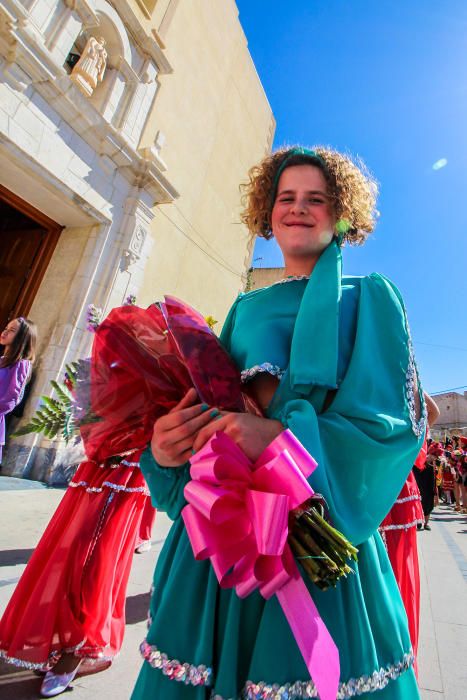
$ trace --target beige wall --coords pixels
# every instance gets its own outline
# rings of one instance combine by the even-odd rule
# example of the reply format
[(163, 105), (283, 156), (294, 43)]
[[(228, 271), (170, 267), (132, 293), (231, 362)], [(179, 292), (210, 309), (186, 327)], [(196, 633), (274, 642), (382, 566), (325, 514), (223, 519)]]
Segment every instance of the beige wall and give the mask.
[(464, 432), (467, 432), (467, 392), (462, 393), (452, 392), (435, 395), (433, 397), (440, 411), (440, 415), (434, 426), (435, 430), (443, 428), (451, 429), (458, 428), (464, 428)]
[(138, 294), (138, 303), (145, 304), (160, 298), (165, 293), (174, 294), (194, 305), (204, 314), (209, 314), (222, 321), (233, 299), (244, 286), (252, 251), (247, 231), (239, 222), (239, 183), (245, 179), (248, 169), (270, 149), (274, 128), (272, 113), (253, 64), (238, 17), (238, 9), (233, 1), (204, 0), (198, 3), (180, 0), (164, 35), (167, 56), (174, 72), (163, 76), (153, 111), (143, 136), (143, 145), (150, 145), (155, 133), (160, 129), (167, 138), (161, 155), (167, 165), (167, 174), (180, 196), (174, 203), (157, 207), (152, 227), (153, 244), (146, 268), (143, 289)]
[(278, 281), (284, 277), (284, 268), (255, 268), (250, 272), (249, 279), (249, 288), (250, 290), (266, 287)]

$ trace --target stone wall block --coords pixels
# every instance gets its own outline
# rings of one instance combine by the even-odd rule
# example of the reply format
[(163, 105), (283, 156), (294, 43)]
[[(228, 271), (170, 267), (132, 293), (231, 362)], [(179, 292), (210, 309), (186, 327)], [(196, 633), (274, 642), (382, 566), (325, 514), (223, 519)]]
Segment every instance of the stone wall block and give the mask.
[(127, 196), (129, 191), (130, 185), (127, 179), (123, 177), (114, 164), (113, 166), (114, 170), (113, 178), (112, 182), (113, 186), (117, 192), (123, 196)]
[(24, 102), (24, 98), (21, 93), (16, 91), (5, 84), (0, 84), (0, 106), (3, 111), (11, 117), (14, 117), (19, 108)]
[(68, 323), (57, 323), (54, 328), (51, 337), (50, 342), (55, 345), (60, 346), (66, 346), (68, 343), (73, 333), (73, 326)]
[(51, 17), (55, 12), (57, 5), (60, 0), (38, 0), (34, 5), (30, 13), (30, 19), (40, 32), (43, 33), (49, 22)]
[(119, 126), (119, 111), (121, 111), (121, 104), (126, 98), (125, 91), (126, 85), (124, 77), (119, 73), (115, 76), (115, 80), (111, 94), (109, 98), (103, 114), (104, 119), (118, 128)]
[(95, 149), (90, 146), (79, 134), (75, 132), (72, 136), (71, 140), (69, 145), (71, 150), (85, 162), (90, 166), (94, 161), (96, 157)]
[(64, 173), (63, 178), (64, 182), (73, 190), (81, 196), (89, 201), (88, 193), (90, 193), (91, 187), (87, 182), (80, 177), (76, 175), (68, 168)]
[(41, 371), (57, 371), (60, 366), (63, 357), (64, 347), (55, 345), (49, 344), (45, 352), (41, 356)]
[(86, 162), (81, 158), (80, 153), (72, 157), (68, 166), (69, 171), (83, 179), (87, 179), (90, 174), (92, 169), (90, 163)]
[(59, 126), (57, 134), (63, 143), (69, 145), (73, 137), (76, 133), (72, 127), (67, 124), (62, 120)]
[(61, 179), (68, 168), (73, 156), (69, 148), (59, 139), (54, 137), (49, 130), (45, 129), (41, 140), (39, 150), (37, 156), (38, 160), (43, 164), (46, 169)]
[(9, 118), (6, 112), (2, 110), (1, 104), (0, 106), (0, 134), (2, 134), (6, 135), (8, 132), (9, 122)]
[(14, 118), (15, 122), (32, 136), (38, 144), (40, 143), (44, 129), (44, 124), (28, 106), (21, 104)]
[(43, 124), (53, 133), (57, 131), (62, 121), (60, 116), (52, 106), (38, 93), (34, 91), (28, 104), (27, 109), (40, 119)]
[(30, 155), (36, 155), (39, 149), (39, 141), (24, 129), (15, 121), (10, 118), (9, 120), (8, 133), (9, 138), (21, 149)]

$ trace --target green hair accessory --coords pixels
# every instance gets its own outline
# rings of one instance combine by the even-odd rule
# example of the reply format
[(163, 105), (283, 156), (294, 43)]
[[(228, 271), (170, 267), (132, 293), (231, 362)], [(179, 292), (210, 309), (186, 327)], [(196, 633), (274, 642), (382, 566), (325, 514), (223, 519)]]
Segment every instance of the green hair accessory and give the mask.
[(336, 238), (337, 244), (340, 248), (343, 243), (345, 235), (351, 228), (351, 224), (349, 220), (344, 218), (340, 218), (335, 225), (335, 231), (337, 235)]
[(302, 147), (296, 147), (289, 150), (279, 167), (274, 178), (272, 192), (272, 200), (274, 201), (276, 194), (279, 180), (282, 173), (286, 168), (292, 157), (299, 155), (302, 155), (318, 161), (321, 165), (325, 165), (324, 161), (316, 151)]
[(336, 223), (335, 226), (335, 230), (337, 234), (342, 235), (346, 234), (351, 228), (351, 224), (349, 220), (344, 218), (340, 218)]

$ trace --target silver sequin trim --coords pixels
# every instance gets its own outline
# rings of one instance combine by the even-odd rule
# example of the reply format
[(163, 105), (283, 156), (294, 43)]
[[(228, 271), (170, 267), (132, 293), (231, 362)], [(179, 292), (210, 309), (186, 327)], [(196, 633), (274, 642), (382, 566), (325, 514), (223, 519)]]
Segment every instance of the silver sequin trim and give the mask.
[(0, 650), (0, 658), (6, 662), (20, 668), (31, 670), (46, 670), (56, 658), (57, 655), (50, 657), (50, 660), (42, 663), (38, 663), (28, 662), (24, 660), (14, 657), (9, 656), (4, 650)]
[(122, 460), (121, 462), (109, 464), (105, 462), (102, 463), (98, 465), (101, 469), (107, 468), (116, 469), (122, 467), (120, 466), (139, 468), (139, 462), (131, 462), (126, 460)]
[(0, 658), (6, 662), (17, 667), (32, 670), (48, 670), (53, 667), (62, 653), (72, 653), (81, 649), (85, 643), (85, 639), (81, 642), (73, 647), (64, 648), (61, 652), (56, 651), (51, 653), (47, 661), (40, 663), (29, 662), (9, 655), (6, 651), (0, 649)]
[[(213, 674), (212, 669), (203, 665), (198, 666), (170, 659), (155, 646), (144, 640), (140, 647), (141, 656), (154, 668), (158, 669), (170, 679), (185, 683), (187, 685), (213, 685)], [(404, 655), (401, 661), (374, 671), (371, 675), (364, 675), (339, 684), (337, 700), (344, 700), (363, 694), (383, 689), (391, 680), (395, 680), (412, 666), (414, 662), (414, 656), (411, 652)], [(304, 700), (318, 697), (318, 693), (313, 680), (291, 683), (270, 685), (263, 682), (255, 683), (248, 680), (241, 694), (242, 700)], [(210, 700), (230, 700), (212, 691)]]
[(78, 482), (70, 481), (68, 486), (75, 488), (81, 487), (85, 488), (87, 492), (92, 493), (101, 493), (104, 489), (103, 487), (107, 487), (115, 491), (122, 492), (132, 493), (134, 492), (143, 493), (149, 497), (150, 493), (148, 489), (144, 487), (128, 487), (121, 485), (115, 484), (107, 481), (103, 482), (102, 487), (94, 487), (90, 487), (86, 481), (82, 481)]
[(130, 467), (139, 467), (139, 462), (131, 462), (126, 460), (122, 460), (120, 464), (123, 465)]
[(278, 284), (282, 284), (295, 281), (308, 280), (310, 279), (310, 275), (299, 275), (297, 276), (290, 276), (277, 281), (270, 286), (273, 286)]
[[(411, 667), (414, 661), (414, 657), (411, 653), (405, 655), (400, 662), (375, 671), (370, 675), (365, 675), (340, 684), (336, 700), (343, 700), (367, 693), (383, 689), (390, 681), (396, 679)], [(308, 681), (298, 681), (292, 684), (277, 685), (279, 684), (269, 685), (263, 682), (256, 684), (248, 681), (242, 695), (242, 700), (304, 700), (310, 698), (318, 698), (318, 692), (312, 680)], [(218, 695), (218, 700), (222, 700)]]
[(416, 500), (421, 501), (421, 497), (418, 495), (410, 495), (412, 496), (405, 497), (401, 499), (397, 499), (395, 502), (396, 504), (400, 504)]
[[(412, 430), (418, 439), (424, 434), (426, 429), (427, 411), (425, 402), (421, 388), (420, 379), (417, 366), (415, 361), (415, 357), (408, 323), (406, 318), (406, 325), (408, 336), (409, 361), (406, 373), (406, 395)], [(417, 421), (415, 399), (415, 382), (417, 382), (419, 393), (420, 391), (421, 415)]]
[(171, 680), (182, 682), (186, 685), (200, 686), (211, 685), (212, 677), (212, 669), (203, 665), (197, 665), (186, 663), (182, 663), (175, 659), (170, 659), (154, 645), (150, 645), (145, 639), (140, 646), (140, 652), (143, 658), (154, 668), (158, 669)]
[[(87, 655), (86, 651), (83, 649), (84, 653), (79, 653), (75, 656), (85, 659), (91, 665), (98, 664), (103, 661), (113, 661), (119, 657), (120, 653), (119, 652), (112, 656), (111, 655), (107, 655), (102, 652), (97, 652), (98, 656), (91, 656)], [(89, 651), (96, 654), (96, 650), (91, 647), (90, 646)]]
[(379, 528), (380, 532), (392, 530), (407, 530), (416, 526), (425, 521), (418, 519), (410, 523), (402, 524), (395, 524), (391, 525), (383, 526)]
[(285, 371), (278, 366), (270, 363), (266, 362), (241, 371), (241, 381), (245, 383), (253, 378), (260, 373), (268, 373), (281, 379)]

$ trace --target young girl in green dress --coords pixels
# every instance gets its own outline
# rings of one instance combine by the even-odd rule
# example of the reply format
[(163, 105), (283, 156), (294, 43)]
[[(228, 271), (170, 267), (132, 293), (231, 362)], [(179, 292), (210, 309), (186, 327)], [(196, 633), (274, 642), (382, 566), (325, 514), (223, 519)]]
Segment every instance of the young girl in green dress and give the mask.
[(144, 662), (132, 696), (133, 700), (294, 700), (319, 697), (276, 596), (266, 601), (257, 591), (243, 600), (231, 589), (220, 589), (210, 561), (195, 561), (180, 512), (185, 504), (184, 486), (190, 479), (188, 459), (219, 429), (234, 439), (250, 459), (255, 461), (267, 445), (285, 428), (290, 429), (318, 462), (309, 484), (326, 498), (333, 524), (359, 548), (358, 562), (352, 564), (355, 574), (339, 581), (337, 587), (323, 592), (306, 580), (309, 592), (340, 653), (340, 680), (338, 698), (362, 697), (377, 700), (416, 700), (419, 696), (412, 667), (413, 657), (403, 604), (377, 527), (395, 500), (420, 449), (425, 431), (426, 413), (419, 384), (402, 298), (393, 284), (377, 272), (365, 277), (341, 276), (341, 244), (362, 244), (374, 228), (376, 186), (364, 170), (343, 154), (321, 147), (311, 150), (300, 148), (278, 150), (252, 169), (246, 190), (244, 220), (253, 235), (276, 238), (285, 259), (285, 278), (279, 283), (237, 297), (220, 336), (266, 416), (207, 411), (192, 389), (172, 412), (155, 423), (152, 442), (140, 461), (156, 507), (166, 511), (174, 522), (156, 567), (147, 638), (140, 647)]

